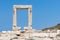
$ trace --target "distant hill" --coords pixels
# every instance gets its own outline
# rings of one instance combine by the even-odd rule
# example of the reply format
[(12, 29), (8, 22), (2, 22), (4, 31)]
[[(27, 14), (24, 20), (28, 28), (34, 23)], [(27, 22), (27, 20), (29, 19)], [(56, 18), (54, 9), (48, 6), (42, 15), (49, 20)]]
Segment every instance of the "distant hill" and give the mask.
[(55, 26), (43, 29), (43, 31), (46, 30), (50, 29), (48, 30), (59, 29), (60, 31), (60, 23)]

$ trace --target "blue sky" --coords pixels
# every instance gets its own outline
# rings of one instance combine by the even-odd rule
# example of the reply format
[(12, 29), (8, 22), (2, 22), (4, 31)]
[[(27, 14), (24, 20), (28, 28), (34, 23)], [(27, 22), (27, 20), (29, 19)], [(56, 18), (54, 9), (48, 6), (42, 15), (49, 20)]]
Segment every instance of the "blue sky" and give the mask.
[[(32, 5), (32, 16), (33, 20), (32, 18), (33, 23), (32, 21), (32, 27), (35, 29), (39, 29), (37, 30), (41, 29), (54, 26), (59, 23), (60, 23), (60, 0), (0, 0), (0, 31), (5, 30), (11, 30), (13, 26), (13, 5)], [(27, 21), (28, 17), (26, 16), (28, 16), (27, 12), (28, 14), (27, 10), (17, 10), (17, 16), (18, 14), (17, 19), (17, 24), (18, 26), (24, 28), (22, 27), (27, 26), (28, 22)]]

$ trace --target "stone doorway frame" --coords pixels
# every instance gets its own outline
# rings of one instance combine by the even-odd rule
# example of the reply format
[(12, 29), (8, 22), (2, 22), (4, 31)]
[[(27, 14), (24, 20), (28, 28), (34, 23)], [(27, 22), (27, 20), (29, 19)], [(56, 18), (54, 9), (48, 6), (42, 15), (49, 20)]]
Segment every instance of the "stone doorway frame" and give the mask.
[(33, 27), (31, 27), (32, 25), (32, 5), (14, 5), (13, 8), (14, 13), (13, 16), (13, 29), (16, 29), (17, 25), (17, 12), (16, 14), (17, 9), (28, 9), (28, 27), (31, 28)]

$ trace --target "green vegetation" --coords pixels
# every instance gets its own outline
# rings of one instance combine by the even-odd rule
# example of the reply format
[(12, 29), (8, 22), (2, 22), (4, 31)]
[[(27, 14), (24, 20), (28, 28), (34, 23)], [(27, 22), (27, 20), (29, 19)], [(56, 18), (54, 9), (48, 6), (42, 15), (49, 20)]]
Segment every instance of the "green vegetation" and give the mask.
[(56, 29), (60, 30), (60, 24), (56, 24), (58, 25), (52, 27), (43, 29), (42, 31), (47, 30), (53, 30), (55, 29), (58, 30)]

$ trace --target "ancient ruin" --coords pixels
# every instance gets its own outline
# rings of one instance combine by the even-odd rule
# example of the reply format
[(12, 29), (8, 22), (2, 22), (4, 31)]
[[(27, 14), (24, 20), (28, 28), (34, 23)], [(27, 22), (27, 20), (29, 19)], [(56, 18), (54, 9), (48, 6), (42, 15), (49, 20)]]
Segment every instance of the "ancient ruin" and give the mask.
[[(44, 30), (40, 30), (32, 29), (32, 5), (14, 5), (13, 8), (14, 13), (13, 14), (13, 24), (12, 31), (4, 31), (0, 32), (0, 40), (60, 40), (60, 30), (58, 29), (48, 30), (50, 29)], [(28, 26), (23, 28), (25, 29), (23, 30), (22, 31), (20, 26), (19, 28), (17, 25), (17, 13), (15, 12), (19, 9), (28, 9)], [(59, 26), (60, 26), (60, 25), (59, 24)]]

